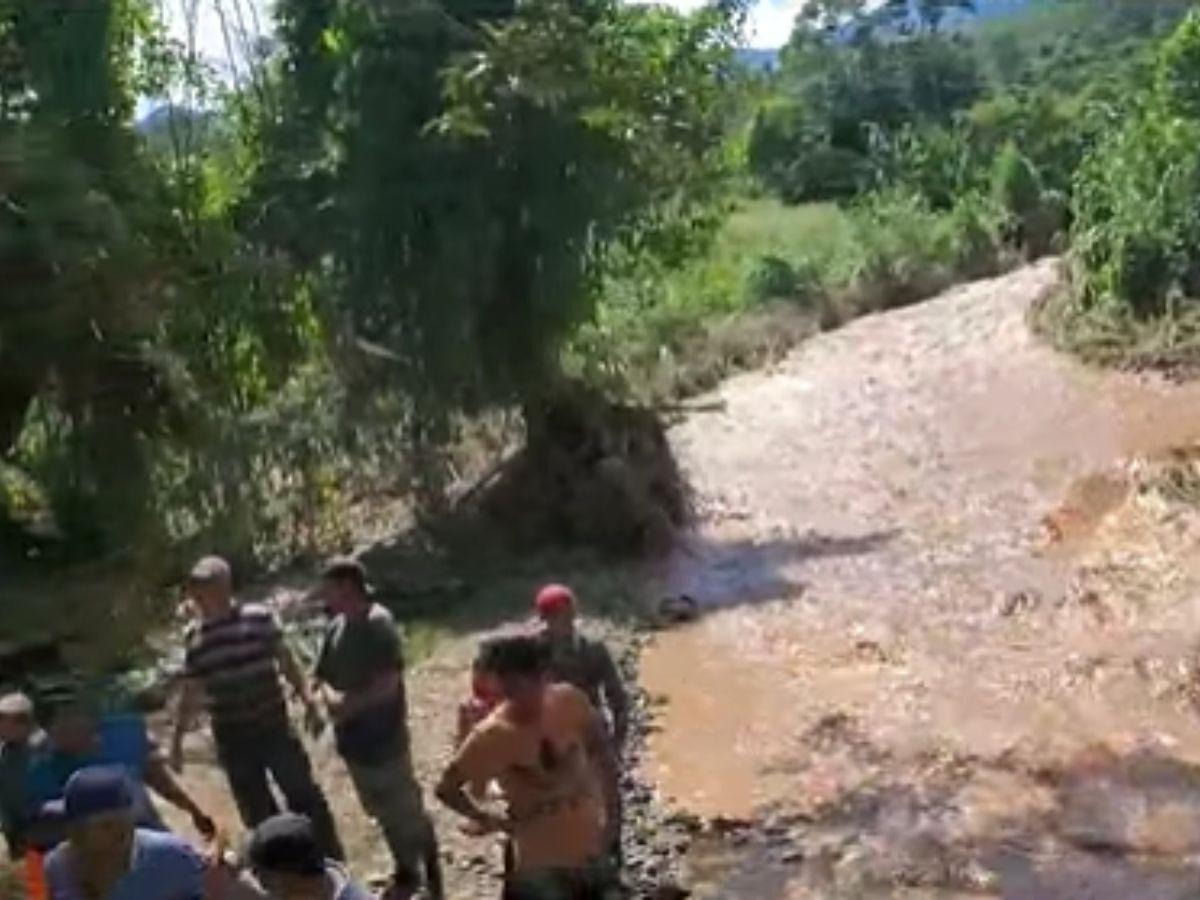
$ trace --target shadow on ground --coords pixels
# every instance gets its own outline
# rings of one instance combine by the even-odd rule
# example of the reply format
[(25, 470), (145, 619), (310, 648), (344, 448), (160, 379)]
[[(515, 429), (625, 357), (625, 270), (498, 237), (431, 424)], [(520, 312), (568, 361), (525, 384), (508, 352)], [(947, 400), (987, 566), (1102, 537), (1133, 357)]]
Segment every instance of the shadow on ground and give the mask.
[(665, 581), (669, 584), (671, 593), (691, 597), (701, 612), (796, 598), (804, 592), (803, 564), (807, 561), (833, 557), (849, 557), (870, 555), (883, 549), (901, 534), (897, 528), (855, 535), (837, 536), (813, 532), (797, 537), (715, 543), (693, 534), (684, 538), (666, 565)]

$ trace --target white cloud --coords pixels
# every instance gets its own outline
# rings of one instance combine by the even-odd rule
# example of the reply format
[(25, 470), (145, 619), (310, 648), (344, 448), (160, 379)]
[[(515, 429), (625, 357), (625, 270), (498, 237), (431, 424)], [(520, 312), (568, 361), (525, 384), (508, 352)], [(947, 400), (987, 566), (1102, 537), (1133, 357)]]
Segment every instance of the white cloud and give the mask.
[(246, 50), (253, 46), (255, 39), (270, 32), (271, 23), (268, 0), (155, 0), (158, 10), (172, 37), (186, 45), (190, 43), (200, 57), (228, 72), (232, 59), (236, 65), (240, 65)]
[(759, 0), (750, 11), (746, 31), (746, 39), (748, 46), (758, 48), (777, 48), (786, 44), (791, 35), (796, 17), (805, 4), (807, 0)]
[[(774, 49), (783, 46), (789, 39), (797, 15), (809, 0), (755, 0), (749, 12), (745, 28), (745, 42), (748, 47)], [(691, 12), (704, 6), (710, 0), (627, 0), (633, 3), (658, 3), (685, 12)]]

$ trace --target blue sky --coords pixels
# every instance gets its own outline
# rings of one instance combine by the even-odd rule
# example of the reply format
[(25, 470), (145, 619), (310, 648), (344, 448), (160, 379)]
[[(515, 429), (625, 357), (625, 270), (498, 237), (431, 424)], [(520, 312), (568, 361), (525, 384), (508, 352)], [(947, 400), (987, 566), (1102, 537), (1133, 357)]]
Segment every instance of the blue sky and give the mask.
[[(237, 36), (239, 29), (238, 8), (242, 13), (240, 19), (250, 32), (254, 30), (253, 12), (258, 12), (258, 19), (264, 26), (268, 24), (271, 0), (156, 0), (161, 12), (169, 23), (173, 34), (183, 41), (189, 32), (187, 21), (193, 15), (196, 48), (204, 57), (223, 63), (227, 58), (222, 12), (227, 27)], [(795, 17), (806, 0), (757, 0), (751, 11), (747, 28), (746, 45), (753, 47), (779, 47), (787, 41)], [(666, 0), (667, 4), (679, 9), (690, 10), (700, 7), (706, 0)]]

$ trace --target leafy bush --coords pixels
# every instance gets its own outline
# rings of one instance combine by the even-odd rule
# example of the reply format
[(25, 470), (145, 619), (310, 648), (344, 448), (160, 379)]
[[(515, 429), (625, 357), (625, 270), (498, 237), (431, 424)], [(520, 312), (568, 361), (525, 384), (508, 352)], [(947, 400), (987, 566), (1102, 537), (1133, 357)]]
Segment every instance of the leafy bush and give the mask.
[(962, 195), (976, 186), (979, 179), (978, 164), (966, 130), (960, 127), (947, 128), (910, 129), (901, 134), (894, 144), (886, 166), (886, 177), (888, 182), (919, 194), (932, 208), (942, 210), (951, 209)]
[(1156, 86), (1159, 99), (1167, 113), (1200, 120), (1200, 12), (1193, 11), (1164, 43), (1158, 55), (1157, 76)]
[(1008, 263), (1003, 251), (1001, 237), (1003, 214), (991, 199), (980, 192), (968, 192), (960, 197), (948, 214), (942, 217), (940, 225), (947, 235), (946, 240), (955, 271), (962, 277), (981, 277), (994, 274)]
[(893, 188), (871, 195), (856, 207), (852, 215), (855, 231), (855, 254), (849, 280), (858, 296), (855, 301), (869, 309), (891, 308), (926, 297), (962, 278), (994, 273), (1006, 262), (999, 237), (1001, 217), (992, 203), (974, 191), (963, 195), (950, 211), (937, 212), (918, 194)]
[(1019, 151), (1012, 141), (1006, 143), (993, 164), (992, 191), (995, 202), (1011, 216), (1018, 220), (1022, 220), (1034, 212), (1041, 203), (1042, 187), (1039, 173), (1030, 160)]
[(1073, 240), (1080, 303), (1086, 308), (1101, 305), (1126, 307), (1138, 317), (1162, 314), (1171, 297), (1197, 296), (1200, 243), (1200, 123), (1152, 113), (1131, 121), (1090, 157), (1080, 173), (1075, 194)]
[(814, 264), (808, 258), (793, 262), (771, 253), (759, 255), (746, 274), (744, 292), (749, 303), (760, 303), (772, 300), (785, 299), (804, 303), (812, 299), (819, 290), (819, 275)]
[(870, 183), (872, 167), (868, 158), (858, 150), (832, 145), (825, 123), (817, 122), (802, 102), (793, 98), (776, 98), (763, 105), (756, 114), (749, 134), (747, 160), (749, 166), (766, 188), (788, 203), (799, 203), (817, 199), (845, 198), (857, 193)]
[(745, 289), (749, 299), (753, 302), (757, 302), (790, 296), (795, 292), (798, 282), (797, 273), (788, 261), (771, 254), (764, 254), (757, 259), (747, 275)]

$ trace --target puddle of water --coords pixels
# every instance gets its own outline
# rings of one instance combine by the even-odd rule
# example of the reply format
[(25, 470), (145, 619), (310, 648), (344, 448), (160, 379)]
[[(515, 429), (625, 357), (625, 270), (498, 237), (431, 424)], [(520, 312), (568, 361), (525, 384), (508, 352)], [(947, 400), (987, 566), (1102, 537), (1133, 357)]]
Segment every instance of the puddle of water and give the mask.
[[(644, 656), (642, 674), (649, 690), (668, 699), (649, 763), (665, 794), (700, 814), (740, 817), (775, 802), (810, 808), (847, 791), (872, 767), (855, 756), (836, 762), (805, 745), (805, 734), (834, 713), (860, 724), (864, 741), (889, 760), (878, 767), (942, 752), (989, 760), (1010, 755), (1058, 767), (1087, 745), (1134, 745), (1147, 735), (1168, 735), (1176, 752), (1200, 753), (1200, 726), (1174, 697), (1157, 695), (1137, 660), (1183, 659), (1200, 605), (1160, 599), (1164, 606), (1114, 608), (1107, 597), (1056, 605), (1067, 592), (1077, 560), (1130, 497), (1126, 461), (1200, 439), (1200, 384), (1176, 388), (1073, 366), (1030, 339), (1022, 319), (1027, 300), (1054, 280), (1049, 267), (1035, 268), (814, 340), (772, 376), (746, 376), (726, 386), (727, 415), (698, 418), (675, 431), (676, 449), (708, 509), (689, 551), (676, 556), (661, 575), (668, 589), (686, 590), (715, 611), (690, 628), (663, 634)], [(1123, 829), (1144, 832), (1137, 846), (1191, 846), (1200, 806), (1152, 804), (1133, 814), (1118, 802)], [(995, 789), (986, 804), (967, 805), (982, 822), (1037, 819), (1018, 792)], [(1051, 884), (1027, 852), (1010, 866), (1012, 883)], [(1015, 889), (1011, 896), (1076, 896), (1056, 886), (1041, 895)], [(712, 896), (761, 896), (738, 889)]]
[[(776, 696), (769, 680), (778, 675), (769, 668), (753, 665), (747, 656), (739, 653), (735, 640), (725, 656), (714, 656), (707, 637), (694, 625), (671, 634), (671, 654), (648, 653), (640, 674), (651, 696), (666, 695), (671, 701), (661, 710), (651, 745), (656, 779), (665, 790), (668, 800), (706, 817), (749, 818), (763, 801), (788, 787), (787, 781), (760, 773), (764, 757), (771, 753), (770, 742), (775, 741), (775, 753), (787, 745), (774, 725), (783, 710), (772, 706)], [(685, 652), (690, 676), (699, 684), (720, 684), (720, 691), (684, 691), (675, 679), (683, 672), (673, 664), (679, 652)], [(691, 783), (684, 795), (671, 794), (672, 786), (686, 782), (698, 767), (707, 773), (700, 783)], [(709, 730), (702, 736), (696, 733), (694, 724), (703, 722)], [(678, 772), (671, 770), (675, 764), (683, 768)]]

